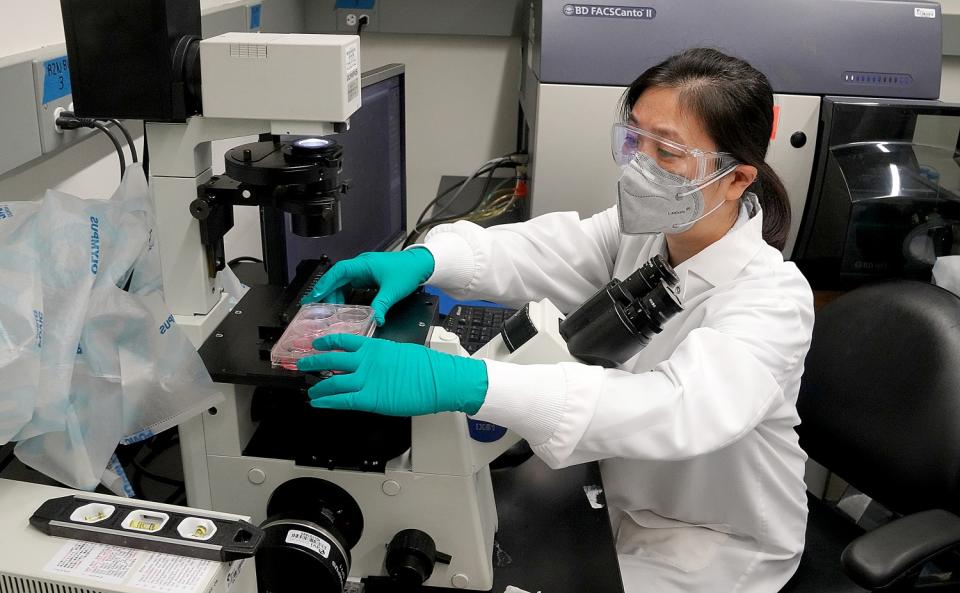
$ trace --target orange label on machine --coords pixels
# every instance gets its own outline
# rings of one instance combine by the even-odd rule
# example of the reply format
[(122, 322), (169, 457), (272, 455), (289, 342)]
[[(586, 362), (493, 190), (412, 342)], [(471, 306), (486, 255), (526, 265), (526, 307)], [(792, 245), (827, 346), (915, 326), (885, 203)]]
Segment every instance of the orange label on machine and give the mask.
[(776, 139), (778, 128), (780, 116), (780, 105), (773, 105), (773, 122), (771, 136), (770, 140), (772, 141)]

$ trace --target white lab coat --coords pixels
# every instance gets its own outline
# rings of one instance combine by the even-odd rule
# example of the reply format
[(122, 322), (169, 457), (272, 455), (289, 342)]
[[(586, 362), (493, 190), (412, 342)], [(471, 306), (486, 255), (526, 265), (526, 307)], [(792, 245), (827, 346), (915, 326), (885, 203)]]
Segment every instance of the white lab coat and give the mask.
[[(626, 593), (708, 592), (767, 593), (778, 592), (797, 568), (804, 541), (806, 502), (803, 474), (806, 459), (794, 429), (799, 421), (795, 405), (814, 318), (811, 289), (799, 271), (761, 238), (762, 214), (752, 193), (742, 199), (740, 218), (727, 235), (675, 269), (680, 277), (679, 294), (685, 307), (647, 347), (618, 370), (571, 363), (523, 366), (487, 361), (489, 385), (486, 401), (475, 417), (509, 427), (528, 440), (535, 453), (554, 468), (600, 459)], [(466, 221), (437, 227), (423, 241), (437, 261), (430, 283), (459, 298), (486, 298), (514, 306), (547, 297), (565, 313), (574, 309), (613, 277), (623, 279), (656, 254), (666, 252), (663, 235), (629, 236), (620, 234), (616, 207), (582, 221), (573, 213), (551, 213), (524, 223), (485, 229)]]

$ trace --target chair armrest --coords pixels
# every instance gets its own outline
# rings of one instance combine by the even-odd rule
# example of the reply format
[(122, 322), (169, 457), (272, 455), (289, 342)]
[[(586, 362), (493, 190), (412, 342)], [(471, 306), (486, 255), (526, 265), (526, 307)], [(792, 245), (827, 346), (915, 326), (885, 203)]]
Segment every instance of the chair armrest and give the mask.
[(916, 572), (929, 560), (941, 553), (960, 545), (960, 517), (948, 511), (937, 509), (908, 515), (884, 525), (857, 538), (846, 547), (841, 557), (844, 568), (853, 581), (862, 587), (872, 590), (885, 588)]

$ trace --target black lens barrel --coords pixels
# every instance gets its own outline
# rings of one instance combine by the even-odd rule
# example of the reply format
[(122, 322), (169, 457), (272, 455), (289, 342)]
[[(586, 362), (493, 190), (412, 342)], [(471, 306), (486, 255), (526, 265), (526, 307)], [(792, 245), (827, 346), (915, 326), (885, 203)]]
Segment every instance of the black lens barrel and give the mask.
[(232, 149), (225, 155), (225, 175), (244, 184), (264, 188), (272, 188), (273, 206), (291, 215), (293, 231), (297, 236), (318, 237), (331, 235), (341, 231), (340, 201), (346, 188), (341, 178), (343, 151), (339, 144), (329, 139), (308, 139), (287, 143), (264, 141), (246, 144)]
[(622, 364), (645, 347), (671, 317), (682, 310), (682, 306), (673, 289), (680, 282), (675, 272), (661, 256), (655, 256), (623, 281), (614, 279), (563, 320), (560, 325), (560, 333), (566, 341), (569, 352), (574, 356), (590, 364), (612, 367)]
[(259, 590), (274, 593), (297, 593), (304, 590), (304, 583), (310, 583), (309, 589), (317, 593), (343, 593), (351, 563), (350, 549), (358, 543), (363, 531), (363, 514), (358, 504), (348, 492), (334, 483), (317, 478), (300, 477), (290, 480), (281, 485), (272, 493), (267, 509), (268, 519), (260, 526), (266, 535), (256, 557)]
[(659, 255), (651, 259), (624, 280), (622, 284), (624, 290), (637, 297), (655, 289), (662, 281), (670, 286), (675, 286), (680, 282), (673, 268)]

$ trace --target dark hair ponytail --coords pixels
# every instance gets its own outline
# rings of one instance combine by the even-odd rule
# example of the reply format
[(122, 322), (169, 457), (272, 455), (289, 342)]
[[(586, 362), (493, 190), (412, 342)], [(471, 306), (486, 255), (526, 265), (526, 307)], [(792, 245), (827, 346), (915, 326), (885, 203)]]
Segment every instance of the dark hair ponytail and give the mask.
[(678, 88), (682, 105), (697, 115), (720, 151), (731, 153), (739, 162), (758, 168), (758, 178), (751, 190), (757, 193), (763, 213), (763, 239), (777, 249), (783, 249), (790, 225), (791, 211), (786, 189), (780, 179), (765, 160), (774, 122), (773, 91), (766, 76), (743, 60), (729, 56), (715, 49), (697, 48), (682, 52), (649, 69), (634, 81), (624, 94), (622, 108), (624, 120), (629, 120), (633, 106), (645, 90), (656, 87)]

